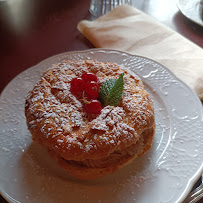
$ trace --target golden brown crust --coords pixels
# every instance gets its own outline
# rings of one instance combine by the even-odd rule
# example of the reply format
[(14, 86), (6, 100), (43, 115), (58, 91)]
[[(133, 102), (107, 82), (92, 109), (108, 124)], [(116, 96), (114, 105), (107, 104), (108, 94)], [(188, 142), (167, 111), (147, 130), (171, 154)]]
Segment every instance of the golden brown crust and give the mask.
[[(53, 153), (60, 160), (67, 160), (82, 161), (87, 159), (94, 160), (104, 159), (116, 151), (124, 151), (131, 146), (140, 140), (142, 134), (145, 132), (147, 138), (140, 153), (143, 154), (150, 149), (152, 142), (154, 131), (154, 117), (153, 104), (148, 92), (144, 90), (144, 85), (139, 77), (128, 72), (119, 65), (112, 63), (104, 63), (92, 60), (71, 61), (69, 60), (55, 65), (44, 73), (40, 81), (29, 94), (26, 100), (25, 111), (25, 115), (27, 120), (27, 124), (34, 140), (43, 145)], [(119, 106), (115, 107), (111, 106), (107, 106), (103, 108), (100, 115), (88, 115), (83, 108), (83, 102), (79, 96), (74, 96), (70, 91), (70, 82), (73, 78), (81, 76), (85, 72), (91, 72), (97, 75), (100, 85), (106, 80), (112, 78), (118, 78), (121, 73), (125, 73), (124, 78), (124, 90), (122, 100)], [(122, 164), (118, 164), (116, 167), (125, 163), (128, 158), (123, 158)], [(66, 169), (74, 166), (68, 166), (66, 161)], [(108, 170), (112, 171), (111, 166)], [(135, 157), (134, 154), (130, 156)]]
[[(142, 133), (142, 138), (144, 139), (140, 139), (134, 146), (138, 148), (134, 154), (130, 155), (126, 155), (122, 157), (121, 156), (119, 160), (117, 157), (116, 161), (112, 158), (109, 162), (111, 163), (101, 166), (95, 166), (91, 166), (79, 163), (72, 161), (68, 161), (58, 156), (57, 155), (54, 151), (49, 150), (50, 155), (58, 162), (61, 167), (77, 178), (85, 180), (94, 179), (101, 177), (105, 175), (110, 174), (127, 165), (131, 163), (137, 156), (141, 156), (145, 154), (151, 147), (151, 146), (153, 139), (155, 128), (155, 124), (151, 129), (147, 129), (146, 131)], [(143, 146), (145, 147), (140, 147)]]

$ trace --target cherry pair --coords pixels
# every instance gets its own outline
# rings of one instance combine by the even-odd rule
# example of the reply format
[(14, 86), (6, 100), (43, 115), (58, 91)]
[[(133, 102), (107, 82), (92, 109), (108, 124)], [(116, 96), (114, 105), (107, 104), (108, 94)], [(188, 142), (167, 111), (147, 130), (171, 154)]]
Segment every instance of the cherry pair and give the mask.
[(71, 88), (70, 86), (71, 91), (73, 94), (77, 94), (85, 92), (87, 99), (83, 98), (83, 99), (87, 113), (94, 114), (99, 114), (102, 108), (102, 106), (100, 102), (96, 99), (99, 97), (99, 85), (97, 84), (97, 80), (98, 80), (96, 75), (92, 73), (84, 73), (81, 77), (73, 78), (71, 82)]

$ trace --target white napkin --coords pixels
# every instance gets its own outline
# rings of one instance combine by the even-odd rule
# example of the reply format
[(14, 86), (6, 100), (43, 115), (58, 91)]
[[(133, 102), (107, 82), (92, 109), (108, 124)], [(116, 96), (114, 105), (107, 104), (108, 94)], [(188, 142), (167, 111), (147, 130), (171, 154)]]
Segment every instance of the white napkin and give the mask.
[(93, 21), (84, 20), (78, 23), (78, 29), (96, 48), (110, 48), (125, 51), (134, 54), (150, 58), (162, 64), (168, 68), (179, 78), (191, 87), (203, 101), (203, 50), (193, 43), (182, 36), (154, 20), (149, 16), (138, 10), (128, 5), (121, 5), (104, 15)]

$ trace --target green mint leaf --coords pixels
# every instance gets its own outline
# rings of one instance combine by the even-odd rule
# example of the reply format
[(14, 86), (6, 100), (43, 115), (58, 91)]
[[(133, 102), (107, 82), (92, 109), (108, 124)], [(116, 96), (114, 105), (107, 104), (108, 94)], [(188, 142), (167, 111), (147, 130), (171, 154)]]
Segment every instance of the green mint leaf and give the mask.
[(124, 84), (123, 79), (124, 73), (122, 73), (118, 79), (110, 79), (105, 81), (102, 85), (99, 90), (99, 99), (103, 106), (107, 106), (108, 105), (112, 106), (116, 106), (120, 103), (122, 96), (123, 92), (123, 88)]

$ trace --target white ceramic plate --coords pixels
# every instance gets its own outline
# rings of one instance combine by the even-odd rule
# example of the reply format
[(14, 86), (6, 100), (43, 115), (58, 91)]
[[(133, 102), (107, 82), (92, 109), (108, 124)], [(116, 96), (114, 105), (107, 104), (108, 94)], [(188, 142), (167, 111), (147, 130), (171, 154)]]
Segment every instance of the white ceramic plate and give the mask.
[[(203, 170), (202, 159), (203, 161), (203, 125), (202, 106), (196, 95), (183, 83), (179, 80), (166, 68), (152, 60), (138, 56), (130, 55), (126, 53), (105, 49), (94, 49), (86, 51), (65, 53), (52, 57), (29, 69), (23, 72), (10, 82), (3, 92), (0, 98), (0, 130), (1, 134), (0, 141), (0, 190), (2, 195), (10, 202), (38, 202), (36, 203), (45, 202), (110, 202), (108, 203), (130, 202), (149, 203), (166, 202), (174, 203), (183, 200), (189, 192), (194, 184), (200, 176)], [(43, 71), (50, 67), (51, 64), (59, 62), (64, 59), (96, 59), (102, 61), (109, 61), (124, 65), (139, 75), (143, 80), (147, 90), (149, 91), (154, 100), (156, 127), (156, 131), (152, 149), (144, 156), (135, 160), (133, 163), (113, 174), (94, 181), (78, 181), (71, 177), (52, 160), (43, 148), (32, 141), (31, 136), (27, 128), (24, 115), (24, 103), (25, 97), (39, 79)]]
[(177, 3), (178, 7), (184, 16), (185, 16), (192, 21), (202, 26), (203, 26), (203, 1), (201, 0), (177, 0)]

